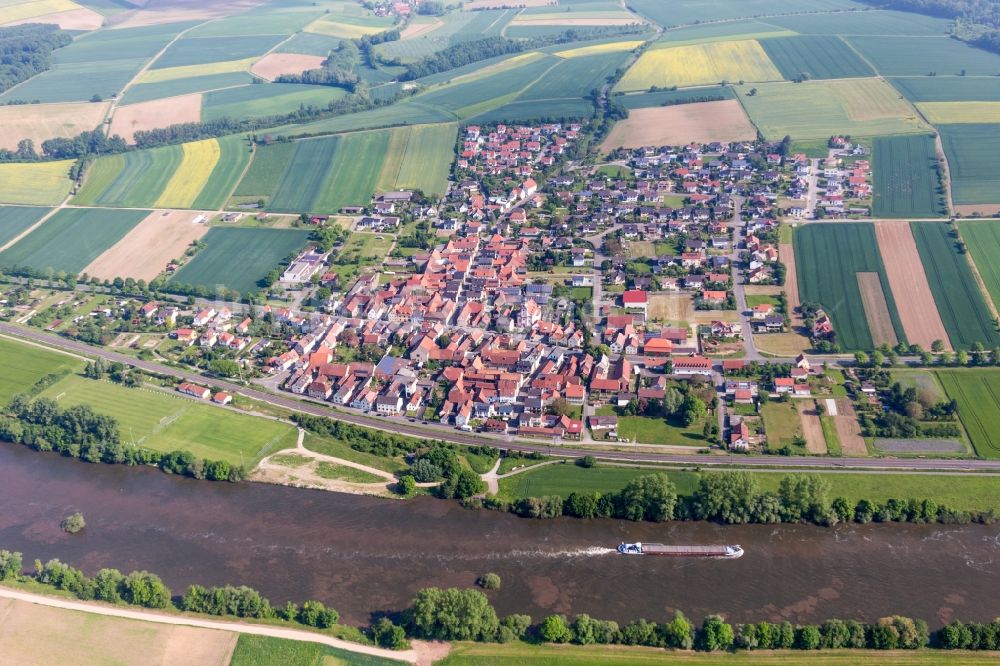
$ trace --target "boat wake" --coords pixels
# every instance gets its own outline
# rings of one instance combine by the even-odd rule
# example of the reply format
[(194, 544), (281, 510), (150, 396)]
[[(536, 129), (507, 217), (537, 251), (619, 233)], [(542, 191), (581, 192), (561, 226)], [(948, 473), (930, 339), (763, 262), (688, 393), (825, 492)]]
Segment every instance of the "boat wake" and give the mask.
[(513, 551), (508, 554), (509, 557), (534, 557), (555, 558), (592, 557), (608, 555), (618, 553), (615, 549), (603, 547), (589, 547), (585, 548), (551, 551), (539, 550), (517, 551)]

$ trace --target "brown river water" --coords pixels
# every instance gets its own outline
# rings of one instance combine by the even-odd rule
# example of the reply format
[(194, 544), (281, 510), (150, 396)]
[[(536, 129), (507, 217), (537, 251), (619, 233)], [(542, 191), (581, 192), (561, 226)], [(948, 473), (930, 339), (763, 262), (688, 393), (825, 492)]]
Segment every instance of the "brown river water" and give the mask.
[[(189, 584), (247, 584), (260, 590), (275, 603), (316, 598), (335, 606), (349, 623), (366, 623), (374, 612), (405, 608), (416, 590), (429, 586), (471, 586), (478, 575), (492, 570), (502, 576), (502, 590), (489, 594), (500, 613), (525, 612), (537, 618), (552, 612), (581, 613), (624, 622), (639, 617), (662, 620), (678, 608), (693, 618), (720, 611), (734, 621), (762, 620), (808, 622), (834, 617), (871, 620), (894, 612), (924, 618), (934, 627), (955, 618), (984, 621), (1000, 615), (1000, 526), (876, 525), (823, 528), (796, 525), (726, 527), (704, 523), (647, 524), (605, 520), (530, 520), (496, 512), (467, 510), (454, 503), (425, 498), (406, 502), (247, 483), (234, 485), (176, 478), (154, 470), (88, 464), (0, 443), (0, 548), (23, 551), (27, 563), (57, 557), (92, 574), (101, 567), (158, 572), (178, 595)], [(747, 552), (740, 560), (684, 559), (617, 555), (611, 549), (623, 540), (691, 544), (739, 543)], [(85, 513), (85, 531), (73, 536), (60, 531), (59, 520), (76, 510)]]

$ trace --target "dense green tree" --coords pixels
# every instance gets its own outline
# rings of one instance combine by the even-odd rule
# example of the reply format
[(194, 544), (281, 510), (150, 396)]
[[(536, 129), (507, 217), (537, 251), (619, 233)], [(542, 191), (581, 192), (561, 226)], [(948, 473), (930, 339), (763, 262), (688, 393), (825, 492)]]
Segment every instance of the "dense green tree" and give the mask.
[(697, 648), (707, 651), (717, 651), (730, 649), (734, 645), (735, 637), (732, 626), (724, 621), (723, 617), (716, 615), (706, 617), (697, 635)]
[(499, 623), (495, 610), (482, 592), (471, 590), (428, 588), (418, 592), (410, 610), (410, 623), (414, 635), (423, 638), (446, 640), (492, 640), (497, 634)]
[(538, 630), (539, 636), (543, 641), (553, 643), (567, 643), (574, 639), (573, 632), (564, 615), (554, 614), (545, 618), (540, 625)]

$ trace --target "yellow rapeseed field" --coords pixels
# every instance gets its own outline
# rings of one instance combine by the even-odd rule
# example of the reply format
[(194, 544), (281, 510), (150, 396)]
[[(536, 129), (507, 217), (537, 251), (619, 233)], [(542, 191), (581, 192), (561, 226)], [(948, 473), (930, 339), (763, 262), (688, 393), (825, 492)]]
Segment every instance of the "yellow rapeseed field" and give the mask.
[(959, 102), (930, 102), (917, 104), (917, 106), (931, 124), (972, 123), (1000, 123), (1000, 102), (976, 101), (963, 101)]
[(565, 58), (570, 58), (609, 53), (631, 51), (641, 46), (644, 42), (640, 41), (624, 41), (588, 46), (556, 52), (554, 55)]
[(724, 80), (734, 82), (742, 80), (752, 82), (779, 81), (783, 78), (756, 39), (718, 42), (652, 50), (643, 54), (618, 84), (617, 90), (643, 90), (654, 86), (667, 87), (676, 85), (680, 87), (716, 84)]
[(42, 16), (52, 13), (82, 9), (81, 6), (70, 0), (33, 0), (15, 4), (0, 6), (0, 24)]
[(147, 70), (136, 83), (153, 83), (193, 77), (243, 71), (248, 71), (257, 58), (247, 58), (247, 59), (183, 66)]
[(73, 159), (54, 162), (32, 163), (14, 163), (0, 164), (0, 203), (50, 205), (61, 203), (70, 191), (71, 182), (68, 176), (69, 169), (74, 164)]
[(187, 208), (191, 206), (204, 187), (220, 158), (220, 146), (215, 138), (183, 144), (183, 159), (155, 204), (159, 208)]

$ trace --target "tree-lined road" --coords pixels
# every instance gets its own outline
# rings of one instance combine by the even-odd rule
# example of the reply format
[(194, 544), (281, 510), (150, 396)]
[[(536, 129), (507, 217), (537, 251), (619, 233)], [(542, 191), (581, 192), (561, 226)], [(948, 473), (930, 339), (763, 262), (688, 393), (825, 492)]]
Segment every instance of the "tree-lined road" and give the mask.
[(557, 457), (576, 458), (588, 455), (621, 462), (646, 462), (704, 466), (717, 465), (754, 467), (845, 468), (928, 471), (1000, 471), (1000, 460), (857, 458), (754, 456), (730, 454), (704, 455), (652, 453), (647, 451), (598, 450), (555, 444), (529, 443), (492, 436), (467, 434), (450, 428), (425, 427), (395, 418), (372, 418), (285, 395), (275, 395), (246, 386), (143, 360), (48, 333), (0, 322), (0, 334), (29, 341), (66, 352), (128, 364), (150, 373), (171, 376), (185, 381), (207, 383), (248, 398), (293, 411), (323, 417), (391, 433), (425, 439), (438, 439), (461, 445), (476, 446), (488, 444), (501, 448), (527, 453), (539, 453)]

